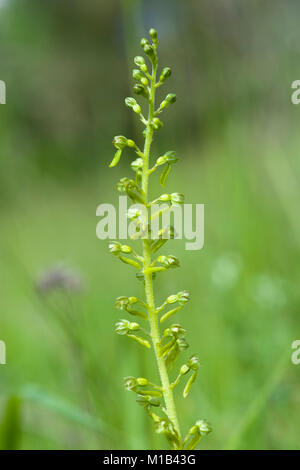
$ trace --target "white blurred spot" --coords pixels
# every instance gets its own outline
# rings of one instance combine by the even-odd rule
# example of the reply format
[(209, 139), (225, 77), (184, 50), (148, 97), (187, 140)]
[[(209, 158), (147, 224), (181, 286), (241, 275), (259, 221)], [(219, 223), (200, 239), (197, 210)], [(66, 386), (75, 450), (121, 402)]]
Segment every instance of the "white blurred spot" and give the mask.
[(256, 277), (253, 282), (251, 288), (252, 292), (252, 296), (257, 303), (265, 307), (283, 307), (287, 302), (287, 298), (284, 286), (285, 281), (281, 279), (272, 278), (266, 274), (263, 274)]
[(232, 254), (227, 254), (223, 255), (217, 259), (213, 267), (211, 276), (212, 278), (212, 282), (219, 288), (227, 290), (233, 288), (235, 284), (236, 284), (242, 268), (242, 260), (240, 255), (234, 253)]

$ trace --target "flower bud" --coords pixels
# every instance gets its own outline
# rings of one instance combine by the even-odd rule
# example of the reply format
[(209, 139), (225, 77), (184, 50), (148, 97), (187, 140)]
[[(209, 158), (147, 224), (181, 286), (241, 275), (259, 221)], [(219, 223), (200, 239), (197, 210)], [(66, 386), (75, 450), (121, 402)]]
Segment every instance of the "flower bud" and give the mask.
[(199, 369), (200, 365), (200, 360), (196, 355), (192, 355), (194, 356), (191, 356), (187, 363), (187, 364), (189, 367), (191, 369), (195, 371)]
[(172, 256), (168, 256), (162, 255), (157, 258), (157, 262), (163, 265), (168, 268), (174, 268), (179, 267), (179, 261), (176, 257)]
[(116, 148), (121, 150), (127, 146), (128, 144), (128, 139), (126, 137), (122, 136), (115, 136), (113, 140), (113, 143)]
[(144, 387), (142, 386), (146, 386), (149, 385), (149, 381), (145, 378), (137, 378), (137, 383), (138, 385)]
[(170, 330), (174, 336), (178, 337), (182, 337), (186, 335), (186, 330), (178, 324), (173, 324), (170, 328)]
[(117, 184), (116, 187), (117, 191), (123, 193), (125, 192), (134, 202), (138, 202), (139, 203), (144, 204), (144, 193), (142, 189), (136, 184), (136, 182), (125, 177), (126, 178), (122, 178)]
[(208, 434), (212, 431), (211, 425), (205, 420), (198, 420), (196, 423), (197, 428), (198, 428), (201, 435), (204, 436)]
[(133, 377), (127, 377), (125, 378), (124, 379), (124, 386), (126, 390), (131, 391), (137, 391), (138, 386), (137, 379)]
[(159, 81), (162, 82), (163, 82), (168, 78), (170, 77), (172, 72), (170, 67), (166, 67), (162, 70)]
[(176, 94), (171, 93), (167, 95), (165, 99), (169, 104), (172, 104), (176, 102)]
[(187, 303), (190, 299), (190, 293), (187, 291), (182, 291), (177, 294), (178, 300), (179, 303), (182, 304)]
[(185, 364), (181, 367), (180, 372), (180, 374), (181, 376), (186, 375), (189, 371), (190, 369), (187, 364)]
[(124, 296), (119, 296), (115, 301), (115, 307), (121, 310), (126, 310), (126, 308), (128, 304), (128, 298)]
[(162, 110), (166, 108), (172, 104), (176, 102), (176, 95), (174, 94), (168, 94), (165, 99), (161, 102), (159, 109)]
[(156, 57), (154, 49), (151, 45), (147, 44), (142, 48), (144, 49), (144, 53), (148, 56), (151, 61), (155, 61), (156, 59)]
[(164, 194), (162, 195), (157, 199), (162, 202), (167, 202), (171, 200), (171, 196), (168, 194)]
[(121, 249), (120, 247), (122, 253), (127, 254), (133, 253), (131, 252), (133, 251), (131, 247), (126, 245), (121, 245)]
[(185, 339), (185, 338), (181, 337), (183, 338), (178, 338), (177, 343), (178, 346), (180, 351), (186, 350), (189, 346)]
[(141, 48), (142, 46), (143, 50), (146, 45), (150, 45), (148, 39), (144, 38), (142, 38), (140, 42)]
[(157, 166), (162, 165), (166, 163), (171, 164), (175, 163), (179, 160), (178, 159), (175, 155), (176, 155), (174, 151), (168, 151), (163, 155), (157, 158), (156, 163)]
[[(141, 108), (138, 104), (135, 99), (131, 97), (127, 97), (125, 100), (125, 103), (127, 107), (134, 109), (132, 110), (138, 114), (142, 113), (141, 112)], [(128, 140), (127, 144), (128, 146), (132, 146), (130, 143), (134, 141)], [(132, 145), (135, 146), (135, 145), (136, 144)]]
[(142, 158), (138, 158), (131, 163), (131, 168), (135, 171), (141, 170), (143, 167), (143, 160)]
[(166, 418), (161, 418), (160, 420), (155, 423), (155, 432), (159, 434), (163, 434), (169, 436), (173, 435), (174, 434), (174, 430), (172, 425), (169, 420), (165, 419)]
[(115, 331), (116, 333), (121, 335), (125, 335), (127, 334), (129, 330), (127, 326), (127, 323), (130, 323), (125, 320), (121, 320), (120, 322), (116, 323), (115, 327)]
[(132, 108), (135, 113), (137, 114), (141, 114), (141, 109), (140, 105), (136, 104), (136, 105), (132, 107), (134, 108)]
[(137, 66), (141, 67), (142, 65), (146, 65), (145, 63), (145, 59), (141, 56), (137, 56), (134, 58), (134, 62)]
[(136, 331), (140, 330), (140, 326), (139, 324), (135, 322), (131, 322), (127, 320), (123, 319), (116, 323), (115, 328), (116, 333), (122, 335), (126, 335), (134, 331)]
[(155, 117), (152, 121), (153, 128), (156, 130), (159, 130), (162, 126), (163, 128), (163, 124), (162, 122), (159, 118)]
[(169, 304), (176, 303), (178, 300), (178, 296), (176, 295), (170, 295), (166, 300), (167, 303)]
[(180, 193), (173, 193), (170, 195), (171, 199), (171, 203), (174, 204), (183, 204), (184, 200), (184, 195)]
[(139, 208), (135, 207), (130, 207), (127, 212), (127, 218), (131, 220), (139, 219), (141, 217), (142, 213), (142, 212)]
[(135, 142), (133, 140), (129, 139), (127, 141), (127, 146), (131, 148), (134, 148), (135, 146)]
[(175, 151), (170, 151), (166, 152), (165, 156), (167, 160), (168, 163), (172, 164), (177, 162), (178, 161), (178, 157), (177, 159)]
[(145, 196), (143, 191), (134, 181), (130, 180), (126, 186), (126, 190), (125, 191), (130, 198), (135, 202), (139, 203), (144, 204)]
[(158, 42), (158, 36), (157, 31), (153, 28), (152, 27), (149, 31), (149, 34), (155, 44)]
[(133, 79), (138, 81), (142, 79), (143, 77), (143, 75), (140, 70), (136, 69), (134, 69), (132, 73), (132, 75)]
[(138, 395), (137, 402), (139, 404), (142, 406), (146, 407), (149, 406), (156, 406), (156, 407), (160, 406), (160, 401), (158, 398), (149, 396), (147, 395)]
[(149, 83), (147, 78), (146, 77), (142, 77), (141, 80), (140, 80), (143, 86), (147, 87)]
[(138, 103), (136, 101), (133, 97), (126, 97), (125, 100), (126, 107), (127, 106), (131, 108)]
[(165, 155), (158, 157), (156, 161), (156, 165), (159, 166), (164, 164), (168, 161), (167, 160)]
[(125, 178), (121, 178), (121, 180), (117, 183), (116, 188), (118, 192), (124, 193), (126, 191), (126, 187), (129, 181), (130, 181), (129, 178), (123, 177)]
[(115, 254), (113, 255), (118, 255), (120, 253), (121, 249), (121, 244), (117, 242), (111, 242), (109, 245), (109, 249), (110, 253)]
[(138, 94), (136, 95), (141, 95), (148, 99), (149, 97), (149, 93), (147, 89), (141, 84), (135, 84), (133, 88), (134, 93)]

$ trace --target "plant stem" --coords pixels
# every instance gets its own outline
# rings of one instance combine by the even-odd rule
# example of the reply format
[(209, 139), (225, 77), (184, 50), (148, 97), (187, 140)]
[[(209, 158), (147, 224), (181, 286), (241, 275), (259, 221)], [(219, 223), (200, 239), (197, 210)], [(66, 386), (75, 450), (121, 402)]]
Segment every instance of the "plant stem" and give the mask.
[[(143, 239), (143, 258), (144, 256), (143, 266), (145, 274), (145, 291), (148, 308), (149, 320), (153, 345), (161, 381), (166, 409), (168, 417), (174, 426), (181, 441), (181, 436), (172, 389), (170, 383), (166, 365), (163, 357), (159, 354), (161, 342), (158, 320), (158, 316), (155, 307), (152, 277), (152, 273), (149, 269), (151, 265), (151, 251), (148, 239)], [(144, 159), (142, 177), (142, 188), (145, 194), (146, 205), (148, 200), (149, 159), (150, 155), (150, 151), (153, 135), (152, 120), (154, 116), (155, 96), (155, 89), (157, 65), (153, 63), (151, 86), (150, 90), (149, 109), (148, 121), (146, 129), (146, 135), (144, 149)]]

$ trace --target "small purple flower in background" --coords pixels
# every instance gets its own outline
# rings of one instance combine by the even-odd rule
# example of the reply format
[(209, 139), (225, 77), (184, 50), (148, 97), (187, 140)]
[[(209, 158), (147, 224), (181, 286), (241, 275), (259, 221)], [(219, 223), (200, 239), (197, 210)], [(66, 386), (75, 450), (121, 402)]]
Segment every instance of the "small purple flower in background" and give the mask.
[(81, 275), (77, 272), (71, 268), (67, 267), (60, 263), (58, 263), (50, 267), (38, 276), (35, 283), (38, 291), (43, 294), (51, 293), (52, 291), (60, 289), (73, 292), (78, 292), (82, 291), (84, 287), (84, 283)]

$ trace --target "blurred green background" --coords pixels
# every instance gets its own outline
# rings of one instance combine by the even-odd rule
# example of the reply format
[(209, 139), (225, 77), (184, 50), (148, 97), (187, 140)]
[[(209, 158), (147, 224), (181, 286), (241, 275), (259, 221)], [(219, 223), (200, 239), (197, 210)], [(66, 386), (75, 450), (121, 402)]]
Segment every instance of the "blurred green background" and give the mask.
[(141, 353), (139, 346), (113, 334), (114, 323), (120, 318), (112, 303), (118, 295), (142, 295), (142, 287), (132, 272), (108, 254), (107, 243), (96, 239), (96, 206), (102, 202), (117, 203), (114, 185), (121, 176), (130, 175), (127, 157), (114, 171), (107, 168), (113, 154), (112, 137), (119, 134), (133, 137), (141, 144), (140, 127), (123, 103), (125, 96), (131, 95), (131, 73), (133, 56), (140, 53), (139, 40), (152, 25), (160, 31), (160, 66), (170, 65), (174, 72), (162, 92), (175, 91), (179, 100), (164, 116), (165, 126), (156, 139), (152, 154), (175, 148), (180, 159), (167, 184), (166, 192), (184, 192), (187, 203), (205, 203), (205, 245), (203, 251), (185, 251), (183, 241), (170, 242), (169, 250), (181, 259), (182, 269), (161, 276), (157, 296), (158, 301), (182, 289), (191, 290), (192, 300), (177, 319), (188, 329), (189, 354), (198, 352), (201, 360), (200, 374), (187, 401), (177, 394), (180, 421), (185, 432), (199, 417), (210, 420), (214, 431), (201, 442), (201, 449), (298, 449), (300, 367), (291, 364), (291, 343), (299, 337), (300, 222), (299, 217), (300, 178), (299, 143), (300, 108), (291, 104), (291, 83), (300, 77), (300, 3), (296, 0), (171, 0), (157, 1), (1, 0), (0, 5), (0, 78), (7, 84), (7, 104), (0, 106), (0, 338), (7, 343), (7, 365), (0, 365), (0, 449), (119, 449), (164, 448), (166, 442), (152, 432), (152, 424), (135, 402), (135, 395), (123, 391), (122, 378), (129, 375), (157, 378), (151, 352)]

